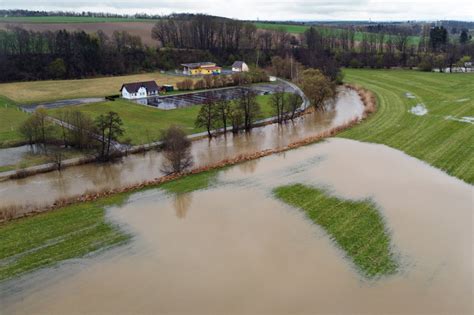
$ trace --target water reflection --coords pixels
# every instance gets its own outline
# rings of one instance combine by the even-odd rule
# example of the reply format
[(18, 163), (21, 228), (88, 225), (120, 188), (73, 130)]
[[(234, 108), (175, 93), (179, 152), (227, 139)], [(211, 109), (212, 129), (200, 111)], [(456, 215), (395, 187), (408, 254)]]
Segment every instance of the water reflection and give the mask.
[(192, 193), (179, 193), (174, 195), (173, 204), (174, 207), (176, 212), (176, 216), (180, 219), (184, 219), (191, 205), (192, 201)]

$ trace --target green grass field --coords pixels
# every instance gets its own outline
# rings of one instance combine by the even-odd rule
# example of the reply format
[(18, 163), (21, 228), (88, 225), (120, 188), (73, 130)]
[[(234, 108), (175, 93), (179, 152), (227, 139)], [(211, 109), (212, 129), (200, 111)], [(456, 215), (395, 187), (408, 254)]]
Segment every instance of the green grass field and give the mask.
[(120, 231), (118, 227), (105, 220), (105, 206), (120, 203), (124, 199), (123, 194), (93, 202), (88, 202), (63, 208), (59, 210), (20, 220), (13, 221), (0, 226), (0, 277), (0, 281), (43, 267), (52, 266), (63, 260), (83, 256), (91, 252), (125, 242), (130, 236)]
[[(204, 128), (195, 128), (195, 120), (198, 114), (200, 107), (199, 105), (172, 110), (163, 110), (136, 104), (127, 100), (119, 99), (112, 102), (97, 103), (75, 106), (73, 107), (95, 118), (101, 114), (111, 111), (117, 112), (123, 120), (126, 132), (121, 141), (128, 138), (131, 139), (133, 144), (141, 144), (153, 142), (158, 140), (162, 131), (172, 125), (178, 125), (184, 128), (187, 134), (191, 134), (204, 131)], [(270, 117), (274, 115), (270, 102), (270, 95), (264, 95), (256, 97), (262, 109), (261, 118)], [(54, 116), (58, 116), (58, 113), (72, 107), (57, 109), (49, 111)]]
[(369, 200), (354, 201), (341, 199), (330, 195), (323, 190), (309, 187), (299, 184), (279, 187), (274, 190), (276, 197), (288, 204), (303, 210), (312, 221), (321, 226), (362, 272), (370, 278), (394, 273), (397, 269), (397, 264), (394, 254), (391, 249), (391, 242), (382, 218), (375, 204)]
[[(464, 117), (474, 117), (474, 76), (470, 74), (428, 73), (405, 70), (373, 70), (345, 69), (345, 81), (359, 84), (373, 91), (377, 95), (379, 107), (378, 111), (365, 122), (338, 135), (342, 137), (368, 142), (381, 143), (403, 151), (469, 183), (474, 184), (474, 124), (447, 119), (448, 115), (458, 119)], [(408, 111), (418, 103), (423, 103), (429, 111), (425, 116), (416, 116)], [(405, 97), (407, 92), (412, 93), (416, 98), (412, 99)]]
[(13, 16), (11, 17), (0, 17), (0, 22), (9, 23), (52, 23), (57, 24), (80, 23), (112, 23), (135, 22), (142, 22), (156, 23), (157, 20), (151, 19), (124, 18), (106, 17), (89, 17), (85, 16), (83, 17), (79, 16), (75, 17), (71, 16), (41, 16), (19, 17)]
[(23, 122), (27, 119), (28, 115), (18, 109), (14, 102), (5, 97), (0, 96), (0, 147), (6, 147), (11, 146), (24, 141), (22, 136), (19, 131), (19, 128)]
[[(89, 253), (125, 243), (129, 240), (131, 236), (123, 232), (120, 227), (108, 221), (105, 216), (106, 208), (124, 203), (131, 193), (123, 193), (90, 202), (86, 202), (64, 207), (60, 209), (35, 216), (12, 221), (0, 225), (0, 282), (44, 267), (53, 266), (67, 259), (82, 257)], [(213, 170), (208, 172), (192, 175), (154, 187), (148, 187), (143, 190), (158, 188), (162, 189), (172, 194), (188, 193), (197, 190), (206, 188), (214, 181), (218, 171)]]
[(158, 85), (173, 84), (186, 78), (175, 76), (154, 72), (155, 73), (136, 74), (132, 75), (73, 80), (54, 80), (6, 83), (0, 84), (0, 94), (20, 104), (37, 103), (58, 100), (87, 97), (103, 97), (109, 95), (120, 94), (119, 90), (124, 83), (155, 80)]
[[(279, 23), (273, 23), (257, 22), (253, 24), (255, 24), (258, 29), (271, 30), (279, 31), (282, 30), (289, 33), (297, 34), (301, 34), (305, 32), (310, 26), (306, 25), (299, 25)], [(342, 29), (317, 26), (315, 26), (324, 36), (328, 36), (337, 38), (341, 38)], [(362, 41), (364, 34), (368, 35), (369, 33), (357, 31), (355, 33), (354, 39), (359, 42)], [(410, 36), (408, 40), (410, 45), (417, 45), (419, 42), (419, 36)], [(384, 39), (386, 43), (390, 39), (393, 41), (395, 37), (386, 35)]]

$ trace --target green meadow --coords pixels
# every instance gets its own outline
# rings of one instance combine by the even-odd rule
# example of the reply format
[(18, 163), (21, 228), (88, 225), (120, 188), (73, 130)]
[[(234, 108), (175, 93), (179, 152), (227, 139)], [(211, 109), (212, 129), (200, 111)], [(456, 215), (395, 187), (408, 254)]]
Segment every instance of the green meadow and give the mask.
[[(376, 94), (378, 101), (378, 110), (365, 122), (338, 135), (347, 138), (368, 142), (385, 144), (409, 154), (469, 183), (474, 184), (474, 124), (463, 120), (463, 117), (474, 117), (474, 78), (473, 74), (453, 73), (432, 73), (404, 70), (375, 70), (345, 69), (344, 73), (346, 82), (359, 84), (371, 90)], [(423, 104), (428, 111), (425, 115), (419, 116), (409, 112), (418, 104)]]

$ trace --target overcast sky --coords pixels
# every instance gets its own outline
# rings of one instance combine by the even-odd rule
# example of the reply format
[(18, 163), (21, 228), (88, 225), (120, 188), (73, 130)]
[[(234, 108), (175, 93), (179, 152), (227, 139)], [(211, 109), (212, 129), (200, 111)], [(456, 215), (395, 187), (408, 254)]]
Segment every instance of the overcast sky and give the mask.
[(396, 1), (374, 0), (335, 0), (331, 1), (321, 0), (223, 0), (219, 1), (209, 0), (112, 0), (0, 0), (0, 8), (5, 9), (17, 8), (35, 10), (96, 11), (129, 14), (139, 13), (160, 14), (167, 14), (175, 12), (205, 13), (215, 15), (241, 19), (280, 20), (370, 20), (378, 21), (385, 20), (436, 20), (441, 19), (474, 20), (474, 0), (449, 1), (431, 0), (408, 0)]

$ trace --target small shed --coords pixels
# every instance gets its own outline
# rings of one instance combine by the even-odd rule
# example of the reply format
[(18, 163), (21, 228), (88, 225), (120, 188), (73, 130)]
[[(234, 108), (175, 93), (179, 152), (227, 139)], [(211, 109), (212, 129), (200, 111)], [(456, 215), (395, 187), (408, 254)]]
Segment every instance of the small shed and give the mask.
[(232, 71), (235, 72), (248, 72), (249, 70), (249, 68), (247, 64), (243, 61), (235, 61), (232, 65)]

